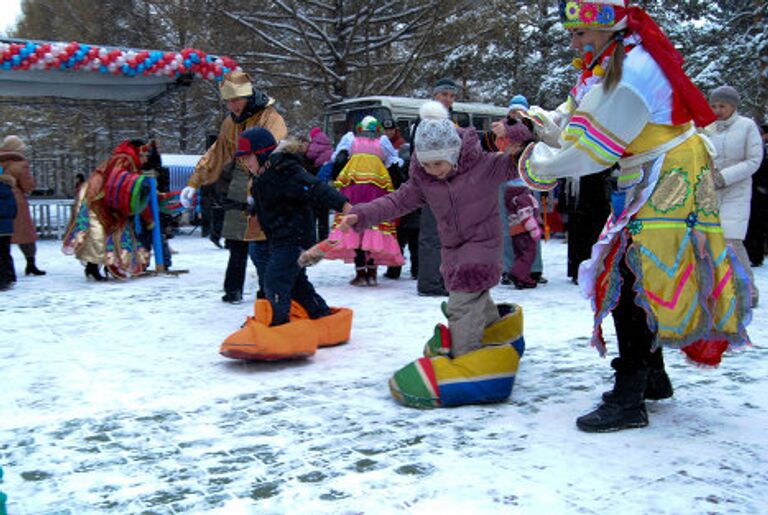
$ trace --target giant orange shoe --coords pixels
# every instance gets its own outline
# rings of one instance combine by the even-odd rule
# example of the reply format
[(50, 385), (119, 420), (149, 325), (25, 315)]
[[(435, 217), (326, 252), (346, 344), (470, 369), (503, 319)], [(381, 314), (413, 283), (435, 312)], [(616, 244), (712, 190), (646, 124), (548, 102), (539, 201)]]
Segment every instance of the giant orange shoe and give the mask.
[[(318, 347), (330, 347), (344, 344), (349, 340), (351, 332), (353, 312), (350, 308), (336, 307), (330, 307), (331, 314), (317, 319), (310, 319), (305, 309), (297, 302), (292, 299), (289, 316), (291, 321), (308, 320), (313, 323), (319, 339)], [(257, 299), (254, 305), (254, 317), (261, 321), (271, 320), (272, 313), (269, 301), (262, 299)]]
[(306, 358), (314, 355), (319, 343), (318, 333), (313, 320), (305, 319), (292, 319), (289, 323), (271, 327), (272, 313), (271, 304), (267, 300), (259, 299), (255, 306), (255, 316), (249, 317), (239, 330), (231, 334), (225, 339), (220, 348), (220, 354), (230, 358), (251, 361), (273, 361)]

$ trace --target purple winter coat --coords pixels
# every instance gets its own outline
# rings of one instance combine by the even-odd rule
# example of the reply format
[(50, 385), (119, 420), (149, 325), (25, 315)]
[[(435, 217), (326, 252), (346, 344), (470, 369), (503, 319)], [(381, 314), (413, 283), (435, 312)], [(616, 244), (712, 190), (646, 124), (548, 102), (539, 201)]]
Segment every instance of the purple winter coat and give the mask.
[(475, 129), (458, 129), (462, 146), (457, 169), (441, 180), (427, 174), (418, 161), (418, 152), (414, 153), (409, 170), (410, 178), (392, 193), (368, 203), (355, 205), (348, 213), (359, 216), (354, 229), (359, 232), (382, 221), (399, 217), (427, 204), (434, 212), (442, 245), (441, 250), (442, 263), (440, 269), (448, 290), (471, 292), (493, 288), (499, 281), (502, 269), (503, 229), (498, 208), (498, 191), (501, 183), (518, 176), (515, 162), (509, 155), (483, 152)]
[(327, 135), (320, 131), (310, 141), (306, 154), (308, 159), (312, 161), (315, 168), (317, 170), (330, 160), (334, 149)]

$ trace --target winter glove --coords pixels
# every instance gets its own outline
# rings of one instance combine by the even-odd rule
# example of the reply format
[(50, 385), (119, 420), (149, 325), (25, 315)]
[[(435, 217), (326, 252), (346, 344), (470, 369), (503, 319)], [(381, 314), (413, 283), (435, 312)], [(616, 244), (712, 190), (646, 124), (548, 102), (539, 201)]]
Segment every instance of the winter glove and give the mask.
[(541, 230), (539, 224), (534, 217), (529, 217), (524, 220), (523, 224), (524, 228), (528, 231), (531, 237), (534, 241), (538, 241), (541, 237)]
[(196, 188), (190, 186), (186, 186), (181, 192), (179, 199), (180, 202), (184, 208), (189, 208), (193, 205), (195, 197), (196, 192)]
[(301, 253), (298, 262), (299, 266), (304, 267), (313, 266), (322, 260), (329, 251), (339, 243), (339, 240), (326, 239), (320, 242), (309, 249), (306, 250)]

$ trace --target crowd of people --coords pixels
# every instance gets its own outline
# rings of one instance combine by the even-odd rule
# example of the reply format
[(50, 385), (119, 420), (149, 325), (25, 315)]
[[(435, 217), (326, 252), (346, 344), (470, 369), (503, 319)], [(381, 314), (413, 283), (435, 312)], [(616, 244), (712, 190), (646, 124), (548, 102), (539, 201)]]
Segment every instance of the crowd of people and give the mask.
[[(545, 235), (541, 203), (558, 199), (566, 221), (569, 254), (567, 274), (591, 299), (594, 310), (593, 345), (605, 355), (602, 321), (611, 314), (616, 328), (619, 355), (611, 362), (616, 382), (593, 411), (576, 420), (582, 431), (603, 432), (648, 425), (645, 400), (671, 398), (674, 389), (664, 368), (662, 347), (680, 348), (694, 363), (717, 365), (724, 351), (749, 344), (745, 326), (760, 297), (750, 268), (763, 263), (766, 241), (766, 137), (753, 120), (739, 114), (740, 95), (732, 86), (719, 86), (706, 98), (683, 72), (681, 55), (647, 14), (623, 0), (561, 2), (561, 22), (570, 33), (579, 75), (567, 99), (553, 111), (530, 105), (525, 95), (514, 94), (506, 116), (485, 133), (458, 126), (452, 108), (461, 88), (451, 79), (439, 79), (407, 135), (392, 118), (364, 117), (334, 145), (320, 128), (292, 137), (272, 98), (257, 89), (246, 72), (228, 72), (219, 89), (230, 114), (178, 197), (181, 205), (190, 208), (202, 192), (220, 216), (207, 234), (223, 237), (230, 257), (223, 277), (224, 303), (241, 303), (249, 257), (258, 274), (258, 297), (270, 305), (269, 327), (293, 323), (293, 303), (298, 303), (308, 319), (321, 319), (333, 313), (308, 279), (299, 257), (324, 239), (330, 242), (321, 254), (355, 265), (351, 286), (378, 286), (378, 267), (386, 266), (385, 279), (400, 279), (406, 250), (418, 295), (447, 296), (444, 311), (448, 325), (438, 324), (421, 357), (397, 372), (389, 382), (393, 396), (406, 405), (426, 408), (507, 399), (522, 352), (522, 315), (518, 306), (494, 304), (489, 291), (500, 282), (525, 290), (542, 284), (541, 241)], [(85, 277), (103, 282), (102, 268), (117, 279), (139, 274), (147, 268), (152, 224), (145, 173), (162, 168), (156, 143), (132, 140), (121, 144), (80, 186), (62, 249), (85, 264)], [(6, 289), (16, 280), (9, 244), (18, 243), (27, 261), (26, 275), (44, 275), (35, 262), (35, 232), (24, 197), (35, 187), (20, 138), (8, 136), (0, 150), (0, 288)]]

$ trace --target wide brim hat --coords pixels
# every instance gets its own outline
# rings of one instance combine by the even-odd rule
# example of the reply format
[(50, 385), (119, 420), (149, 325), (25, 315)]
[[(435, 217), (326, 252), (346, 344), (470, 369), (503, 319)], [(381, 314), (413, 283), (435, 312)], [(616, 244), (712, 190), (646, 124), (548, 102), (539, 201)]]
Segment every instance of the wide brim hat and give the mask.
[(22, 161), (26, 159), (24, 155), (18, 152), (12, 151), (6, 151), (0, 150), (0, 161)]
[(591, 1), (572, 0), (568, 1), (561, 1), (559, 7), (561, 22), (566, 29), (581, 28), (602, 31), (614, 31), (623, 30), (627, 25), (627, 12), (628, 0), (607, 0)]
[(21, 138), (15, 135), (7, 135), (0, 146), (0, 151), (7, 152), (14, 152), (23, 153), (26, 148), (26, 145)]
[(254, 91), (251, 77), (246, 73), (237, 71), (233, 71), (226, 74), (220, 86), (220, 91), (221, 95), (224, 100), (232, 100), (237, 98), (248, 97), (252, 95)]

